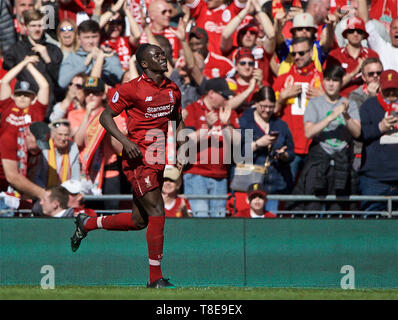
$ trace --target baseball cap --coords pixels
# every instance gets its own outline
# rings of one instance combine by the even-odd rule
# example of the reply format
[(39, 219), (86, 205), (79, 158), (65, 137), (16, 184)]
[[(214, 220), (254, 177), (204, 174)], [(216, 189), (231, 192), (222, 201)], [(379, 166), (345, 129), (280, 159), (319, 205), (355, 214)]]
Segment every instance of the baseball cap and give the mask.
[(92, 194), (90, 186), (91, 185), (88, 181), (84, 180), (85, 181), (75, 180), (71, 179), (64, 182), (60, 185), (63, 187), (71, 194), (76, 194), (80, 193), (85, 194)]
[(240, 48), (237, 52), (235, 58), (236, 62), (237, 62), (242, 59), (248, 57), (254, 60), (255, 60), (254, 55), (253, 55), (251, 50), (247, 48)]
[(43, 122), (35, 122), (31, 123), (29, 128), (32, 134), (35, 136), (38, 147), (42, 150), (49, 149), (49, 143), (48, 141), (50, 137), (50, 129), (47, 123)]
[(24, 92), (24, 93), (28, 93), (36, 95), (37, 93), (37, 87), (27, 81), (23, 81), (23, 80), (17, 82), (14, 88), (14, 94)]
[(86, 91), (104, 92), (105, 90), (105, 85), (103, 81), (100, 78), (88, 76), (86, 79), (83, 86), (83, 90)]
[(292, 26), (290, 30), (292, 33), (295, 28), (306, 27), (315, 28), (313, 29), (317, 30), (317, 26), (315, 25), (313, 16), (309, 13), (302, 13), (294, 16)]
[(366, 30), (364, 21), (359, 17), (355, 16), (354, 16), (347, 19), (347, 24), (346, 28), (342, 33), (342, 35), (345, 39), (348, 31), (349, 30), (359, 30), (363, 31), (365, 40), (369, 36)]
[(208, 43), (208, 35), (206, 31), (206, 30), (203, 29), (198, 27), (193, 27), (189, 33), (189, 38), (193, 37), (197, 38), (201, 40), (204, 39), (206, 43), (207, 41)]
[(235, 94), (231, 91), (225, 78), (213, 78), (205, 81), (205, 91), (207, 92), (211, 90), (212, 90), (218, 93), (224, 97), (226, 99), (228, 99)]
[(166, 166), (163, 175), (164, 179), (169, 179), (173, 181), (177, 181), (180, 177), (181, 176), (180, 172), (176, 167), (172, 166)]
[(398, 88), (398, 72), (394, 70), (391, 69), (383, 71), (380, 77), (380, 84), (381, 90), (387, 89), (390, 88)]
[(266, 187), (262, 184), (256, 184), (258, 183), (250, 185), (247, 192), (249, 199), (255, 195), (259, 195), (265, 198), (266, 198), (267, 194), (265, 188)]

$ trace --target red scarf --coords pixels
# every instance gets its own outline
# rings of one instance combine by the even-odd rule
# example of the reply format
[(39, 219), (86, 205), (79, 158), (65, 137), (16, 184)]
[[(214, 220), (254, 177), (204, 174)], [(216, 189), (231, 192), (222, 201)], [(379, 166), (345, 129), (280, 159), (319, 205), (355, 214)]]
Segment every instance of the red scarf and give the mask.
[(391, 103), (386, 101), (382, 96), (380, 91), (377, 96), (377, 99), (381, 106), (388, 114), (388, 116), (391, 112), (392, 111), (398, 112), (398, 102)]
[(317, 70), (315, 66), (315, 65), (314, 61), (311, 61), (310, 64), (302, 68), (298, 68), (297, 66), (293, 64), (292, 69), (293, 67), (293, 72), (299, 74), (303, 76), (313, 76), (314, 74)]

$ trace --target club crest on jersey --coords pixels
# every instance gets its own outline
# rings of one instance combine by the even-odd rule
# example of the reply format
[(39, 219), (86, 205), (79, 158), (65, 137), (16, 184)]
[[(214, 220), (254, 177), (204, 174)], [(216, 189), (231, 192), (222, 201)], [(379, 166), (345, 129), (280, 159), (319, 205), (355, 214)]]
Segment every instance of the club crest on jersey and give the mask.
[(145, 102), (149, 102), (152, 101), (152, 96), (147, 96), (145, 100)]
[(119, 94), (118, 91), (116, 91), (112, 98), (112, 102), (115, 103), (117, 102), (119, 98)]

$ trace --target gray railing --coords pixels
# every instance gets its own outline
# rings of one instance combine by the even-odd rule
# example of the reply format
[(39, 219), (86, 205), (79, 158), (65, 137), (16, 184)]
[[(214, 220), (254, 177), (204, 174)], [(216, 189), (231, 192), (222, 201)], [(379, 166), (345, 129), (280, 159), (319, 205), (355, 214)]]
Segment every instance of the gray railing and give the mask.
[[(391, 218), (397, 216), (398, 216), (398, 211), (393, 211), (392, 202), (398, 202), (398, 196), (371, 196), (353, 195), (344, 197), (331, 195), (324, 196), (304, 195), (282, 195), (270, 194), (267, 196), (269, 200), (274, 200), (294, 202), (311, 202), (315, 201), (326, 202), (353, 202), (368, 201), (387, 202), (387, 211), (364, 211), (356, 210), (340, 211), (320, 210), (316, 211), (296, 210), (278, 210), (276, 213), (280, 216), (291, 215), (292, 219), (296, 216), (305, 217), (340, 217), (348, 215), (356, 216), (360, 215), (364, 217), (371, 216), (379, 216)], [(103, 201), (112, 200), (127, 201), (132, 200), (132, 195), (119, 194), (117, 195), (100, 195), (102, 196), (87, 195), (83, 198), (87, 203), (87, 207), (89, 207), (89, 201)], [(192, 194), (183, 196), (187, 199), (218, 200), (226, 200), (230, 198), (230, 195), (209, 195)], [(100, 214), (110, 214), (123, 212), (127, 209), (115, 209), (113, 210), (95, 210)], [(17, 216), (20, 214), (28, 214), (31, 210), (23, 209), (15, 210)], [(13, 210), (6, 210), (0, 210), (0, 216)]]

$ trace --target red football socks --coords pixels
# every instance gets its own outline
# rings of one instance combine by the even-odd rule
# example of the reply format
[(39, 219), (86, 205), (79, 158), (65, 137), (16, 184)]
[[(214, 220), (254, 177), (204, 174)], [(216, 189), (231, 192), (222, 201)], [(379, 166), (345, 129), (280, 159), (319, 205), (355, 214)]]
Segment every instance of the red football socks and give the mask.
[(148, 250), (149, 266), (149, 279), (150, 283), (151, 283), (163, 277), (161, 270), (161, 262), (163, 254), (163, 244), (164, 236), (163, 232), (164, 230), (165, 216), (150, 216), (148, 219), (147, 233), (146, 234)]
[(90, 231), (98, 229), (114, 230), (123, 231), (133, 230), (137, 230), (137, 228), (134, 224), (132, 218), (132, 213), (121, 213), (113, 215), (98, 217), (90, 217), (87, 221), (84, 226), (85, 231)]

